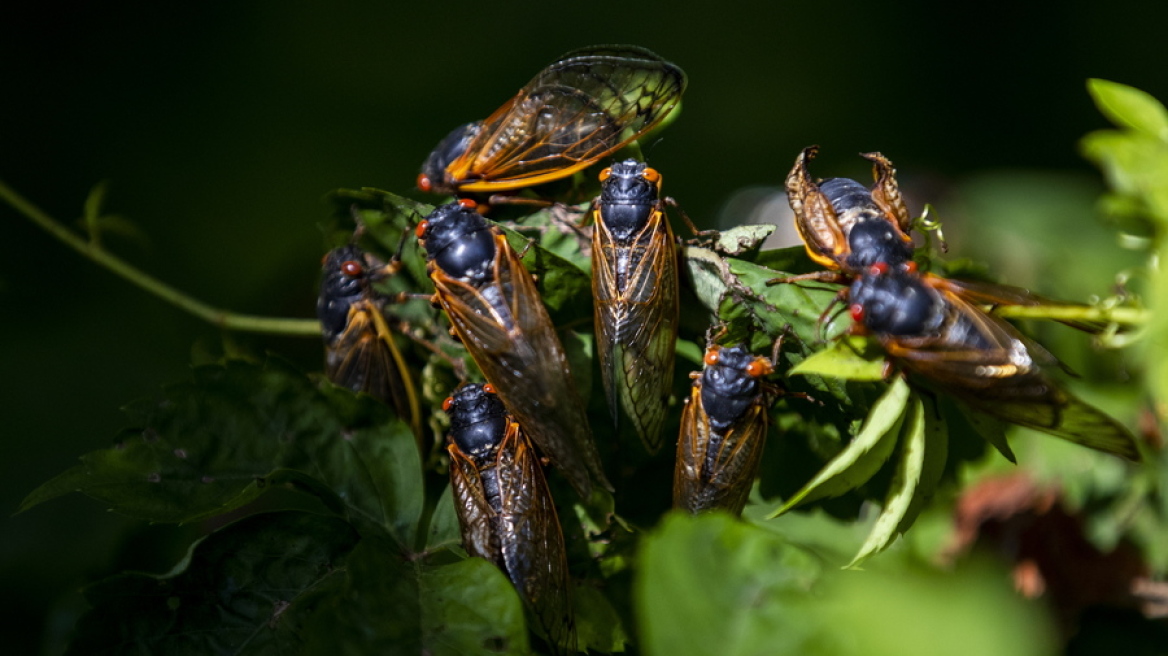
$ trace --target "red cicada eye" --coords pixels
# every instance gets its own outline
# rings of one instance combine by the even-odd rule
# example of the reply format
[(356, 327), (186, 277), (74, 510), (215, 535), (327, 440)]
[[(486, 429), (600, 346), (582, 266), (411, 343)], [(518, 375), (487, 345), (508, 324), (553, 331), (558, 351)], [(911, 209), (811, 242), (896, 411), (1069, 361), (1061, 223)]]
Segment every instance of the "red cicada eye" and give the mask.
[(905, 272), (912, 274), (917, 272), (918, 268), (916, 261), (907, 261), (903, 266)]
[(704, 356), (703, 360), (706, 365), (713, 366), (719, 362), (719, 355), (720, 347), (715, 347), (708, 350)]
[(849, 309), (852, 319), (857, 323), (862, 323), (865, 316), (865, 311), (863, 306), (859, 304), (852, 304)]
[(496, 394), (496, 391), (493, 385), (489, 383), (485, 383), (482, 388), (485, 393), (492, 394)]
[(426, 174), (423, 173), (418, 176), (416, 183), (419, 190), (428, 193), (432, 190), (433, 186), (432, 182)]
[(602, 170), (599, 175), (599, 182), (603, 182), (609, 178), (611, 174), (611, 167)]
[(750, 376), (754, 378), (760, 378), (773, 372), (773, 368), (769, 361), (762, 358), (759, 358), (747, 365), (745, 372)]
[(888, 264), (884, 262), (878, 262), (870, 266), (869, 271), (870, 275), (883, 275), (888, 273), (889, 269)]
[(423, 238), (424, 235), (429, 226), (429, 222), (424, 220), (416, 226), (415, 233), (418, 238)]
[(654, 184), (658, 183), (661, 179), (661, 175), (655, 169), (651, 168), (645, 168), (642, 172), (642, 176), (649, 182)]
[(462, 198), (457, 201), (462, 208), (470, 210), (474, 210), (478, 207), (478, 203), (472, 199), (468, 198)]
[(351, 278), (355, 278), (361, 276), (364, 272), (364, 267), (360, 262), (353, 260), (349, 260), (344, 262), (340, 265), (340, 269), (343, 274)]
[(449, 412), (453, 406), (454, 402), (453, 397), (447, 397), (442, 404), (442, 408), (444, 412)]

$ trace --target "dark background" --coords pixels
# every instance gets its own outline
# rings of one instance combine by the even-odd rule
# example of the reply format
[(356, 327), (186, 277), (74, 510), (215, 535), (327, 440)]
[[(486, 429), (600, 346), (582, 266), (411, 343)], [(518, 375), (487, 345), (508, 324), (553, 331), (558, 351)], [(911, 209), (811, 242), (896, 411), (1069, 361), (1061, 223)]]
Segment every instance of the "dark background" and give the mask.
[[(1097, 186), (1097, 177), (1075, 150), (1080, 135), (1105, 125), (1083, 88), (1087, 77), (1108, 77), (1168, 99), (1162, 31), (1166, 11), (1146, 2), (1069, 2), (1048, 11), (1006, 3), (961, 3), (942, 9), (934, 2), (728, 3), (444, 3), (90, 3), (82, 8), (31, 2), (0, 22), (0, 178), (60, 220), (74, 222), (92, 185), (109, 180), (108, 210), (132, 221), (144, 239), (106, 238), (112, 250), (166, 282), (217, 306), (267, 316), (312, 317), (328, 190), (371, 185), (408, 193), (425, 154), (455, 125), (487, 116), (541, 68), (567, 50), (596, 43), (632, 43), (647, 47), (685, 68), (690, 80), (683, 114), (645, 153), (692, 216), (708, 224), (738, 187), (779, 184), (800, 147), (819, 142), (824, 150), (815, 170), (867, 179), (866, 165), (854, 153), (879, 149), (894, 159), (905, 183), (943, 189), (988, 170), (1076, 172)], [(10, 518), (27, 492), (75, 463), (78, 455), (109, 444), (123, 423), (118, 407), (185, 376), (193, 353), (223, 350), (226, 336), (79, 257), (6, 206), (0, 208), (0, 376), (0, 642), (10, 654), (37, 650), (47, 611), (86, 582), (122, 567), (164, 569), (175, 555), (133, 548), (170, 529), (140, 527), (76, 495)], [(235, 335), (228, 346), (281, 352), (312, 368), (320, 359), (319, 341)]]

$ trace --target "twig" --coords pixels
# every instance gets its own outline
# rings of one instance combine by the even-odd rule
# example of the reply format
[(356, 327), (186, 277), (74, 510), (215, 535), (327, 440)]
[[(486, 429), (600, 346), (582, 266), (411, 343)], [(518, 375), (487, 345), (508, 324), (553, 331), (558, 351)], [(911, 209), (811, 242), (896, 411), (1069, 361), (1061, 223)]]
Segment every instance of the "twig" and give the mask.
[(239, 314), (208, 305), (160, 281), (105, 250), (95, 241), (87, 241), (48, 215), (5, 184), (0, 180), (0, 198), (29, 219), (78, 253), (164, 300), (218, 327), (228, 330), (299, 336), (320, 336), (321, 328), (318, 321), (311, 319), (296, 319)]

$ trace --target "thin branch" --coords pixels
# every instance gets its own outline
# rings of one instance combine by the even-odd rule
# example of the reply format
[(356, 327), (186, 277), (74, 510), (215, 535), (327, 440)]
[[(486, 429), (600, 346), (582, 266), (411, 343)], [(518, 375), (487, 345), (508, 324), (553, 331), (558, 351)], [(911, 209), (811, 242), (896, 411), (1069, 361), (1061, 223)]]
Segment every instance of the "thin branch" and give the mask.
[(235, 313), (208, 305), (160, 281), (105, 250), (98, 243), (89, 242), (48, 215), (5, 184), (0, 180), (0, 198), (40, 227), (80, 254), (160, 298), (216, 326), (227, 330), (298, 336), (320, 336), (321, 328), (318, 321), (310, 319), (296, 319), (248, 315)]
[(993, 314), (999, 317), (1044, 319), (1058, 321), (1079, 321), (1109, 323), (1132, 325), (1145, 325), (1149, 318), (1149, 313), (1146, 309), (1126, 307), (1106, 308), (1082, 306), (1037, 305), (1033, 306), (1003, 305), (994, 308)]

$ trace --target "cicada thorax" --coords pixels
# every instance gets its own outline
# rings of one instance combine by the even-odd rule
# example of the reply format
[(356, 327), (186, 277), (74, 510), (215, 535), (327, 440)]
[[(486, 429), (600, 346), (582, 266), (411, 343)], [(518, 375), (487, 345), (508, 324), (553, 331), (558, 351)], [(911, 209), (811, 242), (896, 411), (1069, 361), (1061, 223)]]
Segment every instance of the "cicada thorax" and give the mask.
[(410, 426), (424, 452), (420, 405), (412, 376), (396, 343), (383, 309), (388, 299), (373, 288), (374, 283), (390, 274), (391, 267), (353, 244), (331, 250), (323, 259), (323, 277), (316, 311), (321, 322), (326, 351), (325, 374), (332, 382), (359, 392), (368, 393), (393, 407), (397, 415)]
[(496, 564), (508, 577), (552, 644), (559, 649), (575, 649), (575, 636), (571, 605), (571, 587), (562, 532), (551, 495), (537, 455), (520, 425), (510, 416), (490, 385), (471, 384), (459, 388), (443, 405), (452, 422), (447, 449), (451, 459), (451, 483), (464, 546), (469, 555), (481, 557)]
[(447, 194), (490, 194), (526, 188), (566, 177), (613, 153), (656, 127), (679, 103), (687, 81), (681, 69), (645, 49), (632, 46), (597, 46), (570, 52), (541, 71), (511, 99), (485, 120), (459, 127), (441, 141), (424, 164), (417, 183), (421, 190)]
[(916, 273), (909, 267), (892, 268), (876, 264), (855, 280), (849, 289), (850, 312), (860, 331), (869, 333), (878, 339), (891, 358), (936, 387), (978, 411), (1006, 421), (1042, 431), (1096, 449), (1134, 459), (1140, 459), (1133, 435), (1120, 423), (1065, 391), (1047, 370), (1058, 363), (1054, 356), (999, 318), (985, 312), (962, 296), (965, 288), (941, 277)]
[(670, 395), (678, 319), (678, 273), (674, 238), (659, 194), (661, 176), (643, 163), (631, 159), (614, 165), (601, 173), (602, 192), (595, 202), (595, 221), (592, 252), (595, 307), (594, 320), (604, 388), (615, 422), (627, 416), (649, 454), (658, 451), (663, 443), (661, 434)]
[(912, 260), (914, 247), (909, 233), (912, 221), (898, 188), (892, 163), (879, 153), (868, 153), (861, 155), (873, 162), (875, 185), (869, 188), (854, 180), (843, 178), (830, 178), (817, 183), (810, 175), (806, 163), (818, 153), (818, 147), (813, 146), (803, 150), (787, 178), (786, 184), (789, 202), (795, 216), (795, 223), (809, 255), (814, 261), (831, 269), (850, 274), (860, 273), (865, 267), (882, 262), (894, 267)]
[(695, 377), (690, 396), (683, 411), (674, 480), (674, 506), (694, 513), (705, 510), (720, 509), (736, 514), (742, 511), (759, 468), (767, 432), (770, 395), (762, 379), (773, 372), (773, 366), (767, 358), (755, 356), (744, 346), (728, 348), (713, 346), (706, 352), (704, 370)]
[(583, 498), (590, 497), (593, 480), (611, 489), (603, 471), (581, 399), (575, 387), (567, 357), (531, 276), (503, 234), (475, 212), (473, 201), (464, 200), (439, 207), (419, 225), (418, 234), (428, 256), (428, 272), (435, 287), (435, 300), (445, 310), (453, 329), (504, 403), (547, 457), (551, 459)]

